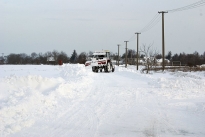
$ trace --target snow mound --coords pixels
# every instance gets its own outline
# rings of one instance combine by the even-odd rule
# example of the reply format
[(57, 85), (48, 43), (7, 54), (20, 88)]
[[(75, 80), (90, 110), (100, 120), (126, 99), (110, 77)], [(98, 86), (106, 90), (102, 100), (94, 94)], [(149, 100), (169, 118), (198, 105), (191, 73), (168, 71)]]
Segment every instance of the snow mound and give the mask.
[[(86, 71), (82, 65), (72, 65), (68, 64), (61, 67), (57, 66), (52, 71), (58, 71), (59, 75), (60, 76), (56, 77), (56, 73), (57, 72), (53, 73), (53, 77), (44, 77), (40, 75), (31, 75), (23, 76), (16, 73), (15, 69), (12, 69), (14, 74), (10, 75), (11, 76), (6, 76), (0, 80), (0, 86), (2, 87), (3, 91), (0, 92), (0, 110), (1, 126), (0, 128), (3, 135), (13, 134), (20, 131), (25, 128), (31, 127), (36, 121), (37, 117), (42, 117), (46, 118), (49, 117), (55, 118), (55, 115), (49, 115), (52, 113), (56, 113), (54, 111), (59, 109), (63, 104), (60, 103), (66, 103), (66, 98), (79, 98), (79, 100), (87, 95), (84, 93), (82, 94), (83, 90), (87, 90), (89, 88), (88, 86), (93, 80), (85, 78), (90, 74), (84, 72)], [(38, 67), (44, 67), (43, 65)]]

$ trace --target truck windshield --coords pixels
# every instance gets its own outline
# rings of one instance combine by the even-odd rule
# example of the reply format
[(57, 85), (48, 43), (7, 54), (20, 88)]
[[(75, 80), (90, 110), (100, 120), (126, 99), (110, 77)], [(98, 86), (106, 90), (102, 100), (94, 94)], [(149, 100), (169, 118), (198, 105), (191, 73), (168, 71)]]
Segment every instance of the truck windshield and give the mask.
[(93, 58), (97, 58), (102, 59), (106, 56), (104, 55), (94, 55)]

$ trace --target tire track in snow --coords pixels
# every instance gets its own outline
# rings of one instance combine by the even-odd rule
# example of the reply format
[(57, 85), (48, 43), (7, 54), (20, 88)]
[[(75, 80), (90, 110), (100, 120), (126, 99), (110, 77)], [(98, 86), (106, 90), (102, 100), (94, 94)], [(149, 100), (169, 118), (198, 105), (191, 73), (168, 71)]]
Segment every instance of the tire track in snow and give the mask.
[[(138, 131), (138, 132), (142, 132), (144, 135), (149, 136), (159, 136), (164, 134), (164, 132), (170, 132), (172, 134), (178, 134), (178, 132), (174, 127), (168, 120), (166, 111), (163, 111), (162, 104), (159, 102), (165, 102), (161, 100), (158, 100), (158, 96), (153, 92), (152, 91), (152, 83), (150, 86), (150, 83), (154, 80), (150, 79), (147, 79), (147, 75), (139, 75), (135, 72), (127, 72), (125, 73), (130, 73), (131, 77), (128, 78), (134, 78), (133, 81), (140, 84), (140, 88), (137, 88), (136, 92), (135, 93), (136, 99), (136, 103), (133, 107), (133, 109), (136, 109), (136, 107), (140, 107), (139, 108), (136, 112), (136, 114), (140, 113), (147, 114), (143, 117), (146, 118), (147, 116), (148, 120), (147, 122), (141, 122), (143, 123), (148, 123), (144, 125), (142, 124)], [(136, 79), (140, 79), (141, 80), (143, 79), (147, 82), (145, 83), (141, 82), (138, 80)], [(153, 110), (149, 109), (152, 108), (153, 108)], [(124, 75), (127, 76), (128, 74)]]
[[(168, 112), (163, 109), (164, 108), (166, 108), (162, 106), (166, 104), (161, 104), (162, 101), (158, 99), (158, 97), (150, 95), (146, 98), (150, 98), (148, 99), (152, 101), (147, 104), (145, 104), (143, 108), (149, 115), (149, 117), (152, 122), (151, 121), (150, 126), (145, 132), (146, 134), (150, 136), (165, 136), (166, 134), (166, 133), (178, 135), (179, 133), (172, 123), (170, 122), (170, 118), (168, 116)], [(150, 105), (148, 108), (149, 103)], [(151, 108), (153, 109), (150, 109)]]
[[(103, 135), (107, 135), (102, 133), (104, 133), (104, 132), (110, 135), (120, 134), (122, 131), (126, 130), (130, 130), (129, 125), (127, 126), (126, 127), (127, 123), (126, 123), (122, 120), (127, 118), (123, 116), (126, 114), (126, 111), (131, 109), (135, 103), (136, 98), (134, 97), (136, 96), (135, 91), (137, 91), (133, 87), (134, 82), (128, 83), (126, 87), (124, 86), (124, 82), (119, 80), (123, 78), (117, 73), (108, 73), (110, 74), (104, 73), (103, 72), (95, 75), (98, 75), (98, 79), (95, 80), (98, 81), (95, 86), (99, 92), (100, 93), (98, 93), (101, 98), (99, 101), (100, 108), (100, 112), (98, 114), (99, 120), (100, 118), (100, 123), (98, 129), (97, 133), (96, 131), (96, 136)], [(128, 87), (130, 83), (132, 86)], [(130, 125), (131, 129), (133, 128)], [(119, 131), (119, 133), (116, 132)]]

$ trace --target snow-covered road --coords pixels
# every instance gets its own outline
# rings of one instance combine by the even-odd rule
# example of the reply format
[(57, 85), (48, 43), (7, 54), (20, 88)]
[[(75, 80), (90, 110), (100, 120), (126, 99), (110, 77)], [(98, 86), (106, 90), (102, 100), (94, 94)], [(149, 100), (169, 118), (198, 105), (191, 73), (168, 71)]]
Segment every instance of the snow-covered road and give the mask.
[(93, 73), (90, 67), (86, 67), (78, 64), (75, 65), (69, 64), (61, 66), (35, 65), (0, 65), (0, 130), (1, 136), (72, 136), (76, 137), (81, 136), (89, 137), (108, 136), (128, 136), (151, 137), (160, 136), (164, 137), (179, 136), (186, 136), (201, 137), (205, 136), (205, 72), (170, 72), (147, 74), (143, 74), (136, 71), (134, 66), (130, 66), (126, 69), (121, 67), (116, 67), (115, 73)]

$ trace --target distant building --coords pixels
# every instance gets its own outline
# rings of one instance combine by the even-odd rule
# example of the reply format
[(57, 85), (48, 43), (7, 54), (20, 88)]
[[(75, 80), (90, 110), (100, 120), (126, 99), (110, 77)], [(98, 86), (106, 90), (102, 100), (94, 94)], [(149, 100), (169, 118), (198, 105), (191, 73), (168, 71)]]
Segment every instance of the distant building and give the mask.
[(49, 56), (48, 58), (47, 56), (47, 60), (48, 64), (55, 64), (55, 60), (56, 61), (54, 57), (53, 56)]
[[(160, 65), (158, 66), (162, 65), (162, 61), (163, 63), (162, 57), (161, 59), (157, 59), (157, 65)], [(165, 64), (169, 64), (171, 62), (167, 59), (164, 59), (165, 63)]]
[(6, 64), (7, 62), (7, 56), (1, 56), (0, 59), (0, 64)]

